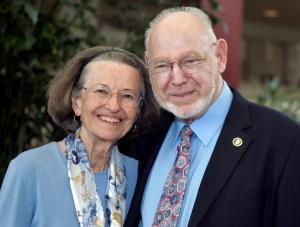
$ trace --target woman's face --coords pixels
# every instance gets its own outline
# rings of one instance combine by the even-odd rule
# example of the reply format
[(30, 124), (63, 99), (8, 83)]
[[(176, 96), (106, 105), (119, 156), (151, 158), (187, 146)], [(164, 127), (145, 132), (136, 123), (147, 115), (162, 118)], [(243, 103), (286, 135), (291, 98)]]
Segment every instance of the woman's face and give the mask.
[(80, 116), (82, 125), (81, 132), (81, 137), (90, 140), (100, 140), (114, 143), (125, 135), (131, 128), (137, 117), (139, 108), (138, 104), (141, 88), (141, 80), (139, 72), (133, 67), (126, 64), (106, 60), (104, 61), (95, 61), (88, 64), (83, 71), (85, 80), (82, 88), (79, 97), (72, 97), (72, 104), (75, 115)]

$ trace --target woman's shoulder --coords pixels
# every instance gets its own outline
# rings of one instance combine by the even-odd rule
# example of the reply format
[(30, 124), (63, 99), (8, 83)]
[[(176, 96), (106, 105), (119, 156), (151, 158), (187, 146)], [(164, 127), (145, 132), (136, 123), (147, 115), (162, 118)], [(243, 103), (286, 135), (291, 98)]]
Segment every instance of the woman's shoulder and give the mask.
[(138, 160), (135, 159), (128, 156), (124, 154), (120, 153), (120, 154), (122, 158), (126, 169), (129, 174), (137, 173), (138, 169)]
[(56, 162), (59, 157), (59, 148), (56, 142), (50, 142), (50, 143), (28, 150), (25, 151), (21, 153), (15, 158), (11, 161), (10, 165), (17, 169), (19, 169), (19, 171), (31, 172), (42, 166), (48, 165), (54, 162)]
[(44, 159), (48, 157), (48, 156), (52, 156), (55, 151), (59, 150), (59, 148), (56, 142), (50, 142), (50, 143), (43, 145), (39, 147), (34, 148), (24, 151), (17, 156), (14, 160), (20, 162), (30, 162), (33, 160), (35, 161), (40, 159)]
[(121, 153), (120, 154), (122, 158), (125, 163), (125, 164), (134, 165), (138, 165), (138, 160), (135, 159), (131, 157)]

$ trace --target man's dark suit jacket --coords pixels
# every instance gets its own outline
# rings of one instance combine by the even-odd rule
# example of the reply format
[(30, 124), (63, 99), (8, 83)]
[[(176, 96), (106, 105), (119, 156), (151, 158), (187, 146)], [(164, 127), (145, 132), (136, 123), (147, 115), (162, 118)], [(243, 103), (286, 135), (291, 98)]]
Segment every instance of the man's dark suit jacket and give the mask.
[[(300, 227), (300, 126), (282, 114), (270, 109), (249, 102), (240, 96), (237, 92), (233, 91), (233, 100), (217, 143), (202, 180), (197, 196), (188, 226), (213, 227)], [(144, 190), (150, 171), (166, 134), (174, 118), (170, 113), (163, 112), (159, 124), (149, 133), (138, 140), (120, 146), (123, 152), (136, 152), (139, 160), (139, 175), (135, 193), (132, 202), (125, 224), (126, 227), (137, 227), (141, 217), (140, 208)], [(235, 138), (242, 138), (242, 146), (236, 146), (232, 143)]]

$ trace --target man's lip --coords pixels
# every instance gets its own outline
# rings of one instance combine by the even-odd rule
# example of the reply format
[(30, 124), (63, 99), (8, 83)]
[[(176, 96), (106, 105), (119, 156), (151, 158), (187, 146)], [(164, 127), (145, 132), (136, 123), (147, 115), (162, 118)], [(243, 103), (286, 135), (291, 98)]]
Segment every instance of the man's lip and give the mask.
[(177, 93), (170, 93), (169, 95), (176, 97), (184, 97), (189, 95), (193, 93), (193, 91), (189, 91), (191, 92)]

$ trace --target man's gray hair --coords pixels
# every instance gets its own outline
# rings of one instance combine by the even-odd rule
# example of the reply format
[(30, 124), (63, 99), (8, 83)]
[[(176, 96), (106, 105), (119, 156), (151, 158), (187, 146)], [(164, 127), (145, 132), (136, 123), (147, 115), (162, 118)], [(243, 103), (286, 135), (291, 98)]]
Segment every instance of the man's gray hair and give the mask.
[(215, 41), (216, 37), (212, 28), (212, 23), (210, 19), (207, 14), (202, 11), (201, 9), (194, 7), (172, 7), (174, 8), (169, 8), (162, 11), (154, 17), (154, 18), (149, 24), (149, 26), (145, 33), (145, 45), (146, 51), (148, 50), (150, 37), (153, 31), (153, 29), (161, 20), (165, 18), (169, 15), (173, 13), (180, 12), (185, 12), (190, 13), (194, 15), (199, 18), (199, 21), (204, 25), (207, 30), (207, 34), (211, 39)]

